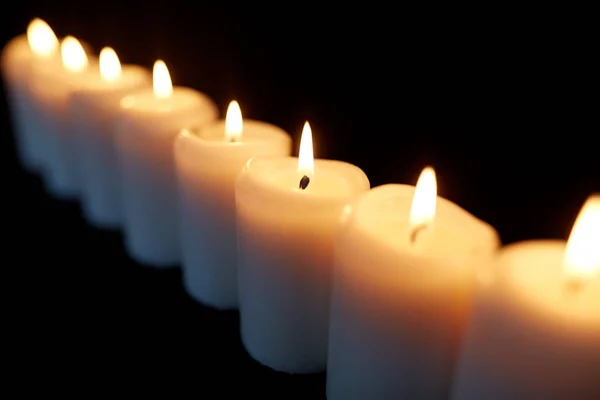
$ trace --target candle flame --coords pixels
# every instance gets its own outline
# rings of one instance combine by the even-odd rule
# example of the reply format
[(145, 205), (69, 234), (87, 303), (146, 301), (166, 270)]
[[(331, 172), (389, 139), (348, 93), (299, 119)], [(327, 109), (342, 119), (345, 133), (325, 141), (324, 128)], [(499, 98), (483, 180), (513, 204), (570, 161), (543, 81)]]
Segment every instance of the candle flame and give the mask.
[(87, 68), (88, 60), (87, 56), (80, 42), (72, 36), (66, 36), (61, 43), (61, 53), (63, 66), (70, 71), (75, 72), (81, 72)]
[(592, 278), (600, 271), (600, 195), (593, 195), (586, 200), (575, 222), (565, 249), (564, 265), (564, 269), (569, 278), (580, 281)]
[(312, 136), (312, 132), (309, 124), (307, 120), (304, 125), (301, 136), (297, 170), (299, 175), (304, 175), (310, 177), (314, 176), (314, 156)]
[(155, 96), (159, 98), (167, 98), (172, 95), (173, 89), (171, 78), (169, 72), (165, 63), (161, 60), (157, 60), (154, 64), (153, 71), (153, 88)]
[(409, 218), (409, 222), (412, 228), (428, 226), (434, 221), (436, 212), (437, 194), (437, 184), (435, 170), (431, 167), (425, 167), (421, 173), (416, 185), (413, 197)]
[(109, 81), (114, 81), (118, 79), (121, 74), (121, 65), (118, 57), (116, 53), (113, 48), (108, 47), (104, 47), (100, 53), (99, 58), (99, 67), (101, 76), (104, 80)]
[(234, 100), (235, 101), (231, 101), (228, 107), (225, 120), (225, 136), (228, 141), (235, 141), (240, 138), (241, 138), (243, 129), (243, 120), (241, 110), (238, 102)]
[(44, 21), (38, 18), (34, 18), (29, 24), (27, 30), (27, 38), (30, 49), (35, 55), (43, 57), (48, 57), (54, 54), (58, 48), (59, 42), (55, 34), (49, 25)]

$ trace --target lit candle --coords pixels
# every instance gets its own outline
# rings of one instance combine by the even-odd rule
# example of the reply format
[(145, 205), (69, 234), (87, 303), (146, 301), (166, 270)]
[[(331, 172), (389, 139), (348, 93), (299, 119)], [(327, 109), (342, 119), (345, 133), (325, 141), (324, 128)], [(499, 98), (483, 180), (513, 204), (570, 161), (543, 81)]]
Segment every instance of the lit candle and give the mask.
[(11, 40), (3, 50), (1, 63), (3, 80), (7, 89), (9, 103), (14, 129), (18, 155), (21, 164), (31, 172), (40, 171), (41, 163), (39, 154), (42, 149), (37, 136), (43, 128), (39, 126), (39, 121), (29, 95), (28, 82), (35, 79), (32, 68), (32, 64), (39, 64), (43, 66), (59, 63), (59, 41), (49, 25), (37, 17), (29, 24), (26, 35), (21, 35)]
[(424, 169), (416, 185), (386, 185), (375, 188), (363, 195), (345, 210), (336, 246), (336, 258), (333, 288), (327, 374), (327, 398), (331, 400), (386, 399), (446, 399), (449, 394), (456, 356), (470, 307), (477, 268), (495, 253), (500, 244), (495, 230), (450, 201), (437, 196), (437, 184), (434, 170), (429, 167)]
[(238, 307), (237, 270), (237, 242), (235, 218), (234, 184), (236, 176), (250, 158), (257, 156), (289, 156), (291, 152), (291, 137), (281, 129), (268, 123), (249, 120), (243, 121), (239, 104), (233, 100), (228, 108), (225, 121), (218, 121), (205, 128), (196, 131), (184, 130), (175, 143), (175, 153), (180, 191), (180, 211), (182, 251), (182, 262), (184, 285), (188, 293), (199, 302), (220, 309), (234, 309)]
[(71, 110), (73, 121), (72, 125), (77, 148), (70, 153), (76, 157), (71, 158), (72, 168), (76, 171), (81, 193), (82, 207), (87, 221), (100, 228), (119, 228), (122, 223), (122, 212), (120, 186), (120, 173), (116, 151), (115, 136), (116, 123), (120, 110), (120, 100), (133, 91), (146, 87), (151, 87), (152, 79), (150, 72), (146, 69), (135, 65), (121, 65), (118, 56), (112, 48), (106, 47), (100, 52), (98, 77), (85, 87), (74, 92), (70, 100)]
[(242, 341), (249, 354), (259, 362), (273, 369), (290, 373), (310, 373), (324, 370), (326, 365), (330, 290), (334, 237), (340, 214), (346, 204), (370, 188), (368, 178), (358, 167), (340, 161), (313, 160), (312, 137), (310, 126), (306, 122), (302, 134), (299, 157), (259, 157), (251, 159), (241, 172), (236, 182), (235, 192), (238, 234), (238, 283)]
[(125, 97), (121, 100), (121, 119), (117, 126), (117, 147), (122, 179), (121, 190), (123, 204), (125, 243), (129, 255), (139, 263), (159, 267), (171, 267), (177, 265), (180, 261), (181, 248), (179, 238), (178, 195), (173, 147), (175, 138), (183, 128), (191, 126), (202, 126), (216, 119), (218, 115), (217, 107), (208, 97), (193, 89), (184, 87), (173, 87), (167, 67), (163, 61), (159, 60), (154, 64), (153, 75), (153, 88), (141, 90)]
[(60, 199), (74, 199), (78, 193), (76, 170), (72, 163), (75, 137), (70, 125), (70, 117), (69, 100), (72, 93), (88, 84), (96, 78), (92, 70), (97, 67), (94, 60), (91, 64), (81, 43), (75, 38), (71, 36), (66, 36), (61, 43), (61, 56), (62, 64), (50, 66), (38, 63), (33, 66), (36, 73), (41, 78), (32, 81), (29, 86), (31, 90), (35, 106), (38, 110), (44, 131), (39, 133), (38, 142), (44, 150), (40, 152), (45, 174), (45, 182), (50, 193)]
[(568, 241), (528, 241), (510, 245), (502, 250), (486, 281), (482, 281), (473, 317), (462, 354), (453, 398), (459, 400), (484, 399), (488, 400), (573, 399), (600, 399), (600, 194), (589, 198), (580, 212)]

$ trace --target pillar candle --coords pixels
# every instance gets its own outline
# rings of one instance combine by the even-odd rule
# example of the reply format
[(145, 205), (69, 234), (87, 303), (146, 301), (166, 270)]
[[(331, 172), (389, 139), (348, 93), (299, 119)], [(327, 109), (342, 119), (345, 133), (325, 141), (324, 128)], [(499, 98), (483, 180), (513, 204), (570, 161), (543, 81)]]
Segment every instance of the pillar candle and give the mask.
[(74, 162), (75, 154), (77, 150), (74, 134), (69, 123), (70, 119), (69, 99), (71, 94), (78, 89), (84, 87), (98, 77), (97, 64), (94, 59), (89, 60), (81, 43), (75, 38), (71, 36), (66, 36), (61, 43), (61, 57), (62, 63), (50, 66), (39, 64), (34, 65), (35, 74), (41, 78), (32, 81), (29, 86), (32, 93), (32, 99), (39, 115), (44, 131), (40, 133), (38, 140), (43, 148), (41, 153), (46, 187), (54, 197), (62, 199), (74, 199), (78, 196), (77, 174), (77, 166)]
[(115, 136), (116, 123), (120, 109), (120, 100), (133, 91), (146, 87), (151, 87), (152, 80), (150, 71), (139, 66), (131, 65), (121, 65), (117, 55), (113, 49), (107, 47), (101, 51), (99, 59), (99, 77), (87, 85), (73, 92), (70, 98), (70, 108), (72, 119), (72, 129), (78, 149), (73, 153), (76, 157), (72, 159), (81, 193), (82, 207), (87, 221), (96, 227), (114, 229), (121, 227), (122, 215), (120, 184), (120, 173), (116, 151)]
[(450, 201), (437, 196), (437, 184), (434, 170), (429, 167), (424, 169), (416, 185), (385, 185), (370, 190), (345, 209), (336, 245), (326, 390), (329, 400), (447, 399), (449, 395), (451, 382), (462, 335), (470, 309), (477, 267), (493, 255), (500, 243), (495, 230)]
[(234, 182), (237, 175), (249, 159), (255, 156), (289, 156), (291, 152), (291, 137), (279, 127), (263, 122), (250, 120), (243, 121), (239, 104), (234, 101), (229, 106), (225, 121), (217, 121), (203, 129), (182, 131), (175, 144), (175, 154), (180, 192), (180, 227), (182, 246), (182, 264), (184, 284), (187, 291), (197, 301), (219, 309), (236, 309), (238, 305), (237, 272), (237, 239), (235, 217)]
[(302, 135), (299, 157), (257, 157), (250, 160), (241, 172), (236, 182), (235, 193), (238, 230), (238, 283), (242, 341), (246, 349), (255, 360), (275, 370), (291, 373), (311, 373), (324, 370), (326, 366), (330, 299), (330, 289), (334, 236), (341, 212), (344, 206), (358, 195), (370, 189), (368, 178), (358, 167), (340, 161), (324, 160), (313, 160), (311, 131), (307, 122)]
[(32, 65), (38, 63), (41, 67), (60, 64), (59, 42), (55, 34), (45, 21), (36, 18), (29, 24), (26, 35), (21, 35), (11, 40), (3, 50), (1, 60), (2, 74), (8, 96), (8, 102), (12, 119), (18, 157), (22, 166), (31, 172), (37, 172), (41, 169), (40, 153), (43, 149), (37, 136), (43, 129), (33, 106), (28, 89), (28, 82), (34, 79)]
[(588, 198), (577, 219), (568, 242), (556, 240), (543, 240), (515, 243), (502, 249), (496, 263), (488, 272), (487, 280), (481, 282), (473, 318), (462, 354), (453, 397), (457, 400), (484, 399), (488, 400), (573, 399), (600, 399), (600, 195)]
[(191, 126), (202, 126), (216, 119), (218, 115), (217, 107), (207, 96), (193, 89), (184, 87), (173, 87), (166, 65), (160, 59), (154, 64), (153, 77), (153, 88), (140, 90), (121, 99), (121, 116), (117, 128), (117, 149), (122, 178), (121, 191), (123, 206), (125, 245), (130, 256), (139, 263), (157, 267), (175, 267), (180, 261), (181, 248), (179, 238), (178, 193), (173, 147), (175, 138), (183, 128)]

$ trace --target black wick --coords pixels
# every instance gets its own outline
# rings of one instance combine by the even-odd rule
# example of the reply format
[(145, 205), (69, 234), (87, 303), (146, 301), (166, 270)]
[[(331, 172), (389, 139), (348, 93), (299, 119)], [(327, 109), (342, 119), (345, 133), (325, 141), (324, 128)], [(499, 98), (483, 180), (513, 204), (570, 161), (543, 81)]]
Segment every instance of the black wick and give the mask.
[(580, 291), (582, 289), (583, 285), (583, 284), (582, 280), (578, 279), (569, 279), (566, 283), (566, 290), (571, 293), (575, 293)]
[(308, 186), (310, 182), (310, 178), (308, 176), (304, 175), (301, 179), (299, 183), (299, 188), (303, 190)]
[(230, 144), (231, 143), (237, 142), (237, 141), (236, 137), (230, 137), (229, 140)]
[(426, 224), (419, 224), (421, 225), (417, 225), (411, 232), (410, 237), (409, 239), (411, 244), (414, 244), (416, 240), (418, 235), (428, 227)]

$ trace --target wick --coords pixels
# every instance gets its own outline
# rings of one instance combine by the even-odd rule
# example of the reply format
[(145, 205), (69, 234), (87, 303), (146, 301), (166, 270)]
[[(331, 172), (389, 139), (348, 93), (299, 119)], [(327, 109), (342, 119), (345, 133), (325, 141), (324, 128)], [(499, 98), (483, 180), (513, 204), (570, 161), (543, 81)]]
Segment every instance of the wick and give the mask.
[(568, 293), (576, 293), (578, 292), (582, 289), (584, 285), (581, 279), (572, 278), (572, 279), (567, 280), (566, 283), (565, 288)]
[(233, 143), (237, 142), (237, 141), (236, 137), (230, 137), (228, 141), (231, 143)]
[(411, 245), (414, 245), (419, 234), (429, 227), (425, 224), (421, 224), (419, 225), (418, 225), (411, 231), (409, 239)]
[(308, 186), (310, 182), (310, 178), (308, 176), (304, 175), (301, 179), (299, 183), (299, 188), (303, 190)]

